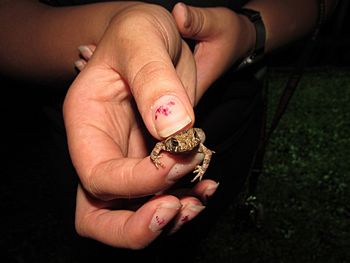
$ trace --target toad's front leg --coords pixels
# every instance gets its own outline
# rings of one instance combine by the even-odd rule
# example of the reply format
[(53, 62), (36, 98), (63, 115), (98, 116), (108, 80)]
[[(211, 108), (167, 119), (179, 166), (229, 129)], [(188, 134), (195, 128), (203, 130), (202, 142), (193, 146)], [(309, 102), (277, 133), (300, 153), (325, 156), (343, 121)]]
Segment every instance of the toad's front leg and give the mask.
[(160, 167), (158, 166), (164, 167), (164, 163), (163, 165), (159, 160), (161, 157), (160, 152), (163, 150), (165, 150), (165, 147), (163, 142), (158, 142), (155, 146), (150, 155), (150, 158), (158, 169)]
[(197, 173), (195, 177), (190, 181), (193, 182), (197, 179), (201, 180), (204, 174), (208, 168), (211, 160), (212, 154), (215, 153), (215, 152), (205, 147), (202, 143), (199, 145), (198, 152), (202, 152), (204, 154), (204, 158), (202, 164), (203, 165), (197, 165), (195, 171), (194, 169), (193, 173)]

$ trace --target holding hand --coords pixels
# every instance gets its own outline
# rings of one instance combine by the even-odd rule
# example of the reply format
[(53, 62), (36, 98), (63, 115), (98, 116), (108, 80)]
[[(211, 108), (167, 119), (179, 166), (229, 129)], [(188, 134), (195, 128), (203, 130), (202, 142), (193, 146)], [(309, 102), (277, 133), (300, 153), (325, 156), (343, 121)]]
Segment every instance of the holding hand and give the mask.
[(205, 8), (201, 8), (188, 6), (182, 3), (178, 3), (174, 8), (172, 12), (180, 33), (185, 38), (191, 39), (196, 41), (194, 52), (194, 58), (196, 63), (197, 73), (197, 98), (200, 98), (210, 86), (210, 85), (226, 72), (233, 63), (242, 58), (247, 56), (253, 50), (255, 42), (255, 30), (253, 24), (246, 18), (237, 14), (231, 10), (223, 7)]
[(155, 138), (162, 139), (184, 128), (192, 126), (194, 121), (193, 104), (196, 99), (195, 88), (196, 73), (193, 58), (189, 49), (181, 39), (171, 15), (165, 9), (152, 5), (137, 5), (125, 9), (114, 17), (99, 44), (92, 58), (70, 87), (64, 103), (64, 115), (70, 153), (83, 187), (78, 188), (76, 222), (78, 232), (111, 245), (116, 246), (138, 248), (145, 246), (160, 234), (160, 230), (171, 220), (175, 219), (175, 229), (184, 222), (183, 217), (190, 219), (197, 215), (203, 208), (200, 199), (212, 195), (218, 185), (210, 180), (204, 180), (196, 185), (190, 194), (182, 192), (179, 198), (168, 195), (158, 196), (145, 203), (144, 199), (134, 198), (149, 196), (159, 192), (163, 192), (202, 161), (202, 153), (190, 158), (176, 157), (169, 154), (162, 154), (162, 162), (165, 168), (157, 169), (149, 157), (150, 152), (148, 131)]

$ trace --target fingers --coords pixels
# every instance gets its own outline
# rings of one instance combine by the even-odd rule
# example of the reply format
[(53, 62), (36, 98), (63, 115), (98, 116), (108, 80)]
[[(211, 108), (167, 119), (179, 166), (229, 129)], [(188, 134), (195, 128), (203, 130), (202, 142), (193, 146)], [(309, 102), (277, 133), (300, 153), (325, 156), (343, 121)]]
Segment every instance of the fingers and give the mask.
[(169, 234), (173, 234), (181, 229), (182, 226), (186, 223), (192, 220), (202, 212), (205, 208), (205, 207), (197, 198), (191, 197), (185, 197), (181, 199), (180, 199), (182, 206), (175, 218), (173, 220), (172, 226), (169, 230)]
[(104, 200), (109, 200), (117, 198), (140, 197), (163, 191), (172, 185), (184, 175), (190, 173), (197, 164), (201, 163), (203, 159), (203, 155), (199, 153), (194, 156), (182, 157), (176, 156), (172, 156), (166, 153), (162, 153), (161, 161), (162, 167), (157, 168), (153, 162), (147, 157), (142, 159), (136, 158), (122, 158), (112, 159), (107, 162), (103, 162), (93, 168), (93, 173), (87, 176), (80, 176), (83, 184), (86, 189), (97, 198)]
[(184, 196), (188, 195), (197, 197), (198, 198), (204, 203), (214, 194), (219, 186), (219, 183), (216, 183), (215, 181), (207, 179), (205, 179), (196, 184), (192, 189), (187, 189), (183, 191), (180, 195)]
[[(67, 130), (68, 143), (71, 157), (76, 170), (83, 185), (89, 192), (97, 198), (104, 200), (109, 200), (117, 198), (139, 197), (148, 195), (162, 191), (172, 185), (183, 176), (193, 171), (194, 167), (202, 162), (204, 157), (203, 153), (176, 155), (161, 151), (159, 160), (162, 165), (157, 167), (148, 155), (147, 149), (143, 144), (141, 130), (136, 129), (135, 133), (126, 129), (127, 124), (123, 123), (118, 127), (118, 134), (111, 133), (113, 136), (106, 136), (107, 132), (102, 128), (98, 128), (97, 123), (98, 119), (94, 119), (94, 115), (98, 118), (108, 119), (96, 109), (89, 114), (82, 115), (73, 113), (79, 108), (80, 104), (76, 103), (71, 106), (69, 100), (65, 105), (65, 123)], [(83, 109), (88, 114), (87, 104), (83, 102)], [(73, 119), (72, 115), (80, 117)], [(121, 134), (124, 129), (126, 134)], [(75, 108), (68, 108), (73, 105)], [(91, 121), (92, 125), (87, 121)], [(110, 111), (114, 109), (107, 109)]]
[(219, 184), (211, 180), (203, 180), (198, 183), (191, 189), (182, 189), (175, 191), (169, 191), (175, 194), (180, 200), (182, 205), (181, 209), (177, 215), (174, 219), (173, 227), (170, 230), (170, 234), (177, 232), (184, 224), (192, 220), (202, 212), (205, 208), (205, 204), (210, 197), (215, 193), (217, 189)]
[[(135, 211), (122, 209), (123, 200), (116, 200), (109, 202), (102, 202), (89, 196), (80, 185), (77, 192), (76, 217), (76, 230), (82, 236), (91, 238), (114, 247), (118, 247), (136, 249), (144, 248), (160, 235), (166, 228), (167, 234), (172, 234), (176, 232), (186, 223), (192, 220), (206, 208), (198, 198), (190, 196), (184, 196), (179, 199), (173, 196), (167, 195), (159, 195), (146, 202)], [(210, 180), (205, 180), (193, 189), (200, 195), (207, 195), (203, 189), (211, 189), (206, 193), (213, 194), (218, 184)], [(110, 210), (112, 204), (117, 206), (117, 210)]]
[(87, 63), (90, 59), (91, 58), (94, 51), (95, 51), (96, 47), (95, 45), (82, 45), (78, 47), (78, 49), (81, 57), (82, 58), (74, 62), (75, 65), (78, 70), (81, 71), (84, 69)]
[(96, 46), (91, 44), (89, 45), (82, 45), (78, 47), (78, 49), (80, 53), (81, 57), (87, 61), (89, 61), (92, 56), (94, 51), (96, 50)]
[(162, 167), (157, 168), (150, 158), (146, 157), (149, 153), (145, 144), (145, 136), (139, 126), (132, 106), (130, 101), (129, 90), (117, 74), (109, 69), (103, 70), (90, 62), (97, 56), (93, 55), (86, 68), (77, 78), (66, 95), (64, 106), (64, 117), (70, 155), (74, 166), (84, 187), (94, 196), (103, 200), (109, 200), (121, 197), (137, 197), (152, 194), (163, 190), (170, 186), (181, 177), (190, 172), (203, 160), (203, 154), (183, 156), (177, 156), (161, 153)]
[(172, 196), (159, 196), (148, 202), (141, 207), (135, 212), (127, 210), (111, 210), (104, 208), (102, 203), (95, 200), (88, 196), (80, 186), (77, 193), (76, 226), (76, 230), (80, 235), (94, 239), (111, 246), (125, 248), (140, 249), (146, 246), (161, 234), (164, 228), (178, 213), (182, 205), (178, 199)]

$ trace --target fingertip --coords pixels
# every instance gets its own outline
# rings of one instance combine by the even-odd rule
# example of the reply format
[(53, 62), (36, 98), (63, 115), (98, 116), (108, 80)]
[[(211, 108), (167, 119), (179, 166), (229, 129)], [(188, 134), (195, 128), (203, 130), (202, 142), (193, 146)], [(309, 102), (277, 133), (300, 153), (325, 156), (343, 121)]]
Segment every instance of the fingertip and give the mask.
[(76, 68), (80, 71), (81, 71), (85, 68), (86, 64), (87, 64), (85, 60), (81, 59), (80, 59), (76, 61), (75, 60), (74, 64)]
[(88, 60), (92, 57), (93, 51), (92, 47), (88, 45), (82, 45), (78, 47), (78, 49), (80, 53), (80, 54), (84, 59)]
[(187, 5), (182, 2), (178, 2), (174, 7), (172, 13), (177, 24), (180, 29), (189, 27), (191, 23), (191, 15), (187, 6)]
[(218, 186), (219, 188), (219, 183), (214, 181), (210, 179), (204, 179), (196, 184), (190, 191), (185, 194), (195, 196), (198, 198), (205, 204), (208, 200), (210, 198), (214, 195), (217, 190)]
[(197, 199), (193, 197), (187, 197), (182, 199), (181, 198), (182, 207), (178, 214), (176, 215), (172, 229), (169, 232), (170, 235), (173, 234), (179, 230), (180, 230), (183, 225), (192, 220), (200, 214), (206, 207)]
[(149, 229), (154, 233), (159, 234), (164, 228), (178, 213), (182, 206), (182, 205), (178, 199), (174, 197), (171, 198), (175, 200), (172, 200), (162, 201), (157, 207), (152, 217), (148, 226)]
[(217, 182), (210, 184), (206, 187), (204, 191), (204, 195), (207, 197), (211, 197), (216, 191), (220, 184), (219, 182), (215, 183)]
[[(179, 4), (174, 7), (173, 11), (173, 15), (178, 27), (179, 31), (183, 37), (198, 40), (203, 40), (217, 33), (217, 29), (223, 24), (218, 22), (222, 18), (218, 16), (217, 17), (216, 12), (213, 12), (213, 8), (206, 8), (190, 6), (183, 4)], [(226, 24), (223, 25), (226, 26)]]
[(185, 102), (181, 101), (177, 95), (171, 94), (163, 95), (156, 100), (151, 107), (152, 125), (155, 131), (160, 138), (165, 138), (183, 129), (192, 125), (194, 121), (194, 117), (193, 110), (191, 105), (186, 107), (185, 103), (186, 104), (191, 104), (188, 100)]
[(177, 215), (181, 209), (182, 205), (179, 199), (173, 196), (169, 195), (158, 195), (153, 198), (141, 207), (130, 217), (125, 225), (123, 231), (125, 236), (128, 240), (129, 247), (133, 249), (141, 249), (148, 246), (151, 243), (160, 235), (167, 226)]

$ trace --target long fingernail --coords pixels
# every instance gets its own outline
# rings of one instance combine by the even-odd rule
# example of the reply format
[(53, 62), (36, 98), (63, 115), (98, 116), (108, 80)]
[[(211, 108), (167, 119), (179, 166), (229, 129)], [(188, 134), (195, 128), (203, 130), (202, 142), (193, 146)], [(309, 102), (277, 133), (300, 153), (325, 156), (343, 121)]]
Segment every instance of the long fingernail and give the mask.
[(157, 100), (154, 104), (152, 108), (152, 115), (153, 119), (154, 127), (157, 133), (160, 137), (165, 138), (171, 135), (185, 127), (189, 125), (192, 121), (191, 117), (187, 112), (183, 104), (176, 96), (170, 95), (164, 95)]
[(178, 212), (181, 207), (181, 204), (177, 203), (162, 203), (161, 206), (157, 208), (153, 216), (149, 225), (149, 229), (154, 232), (157, 232), (162, 230), (174, 217)]
[(80, 71), (82, 71), (85, 67), (86, 65), (86, 61), (82, 59), (80, 59), (74, 62), (76, 68)]
[(207, 203), (211, 196), (213, 196), (217, 189), (220, 183), (216, 183), (216, 184), (211, 185), (207, 187), (204, 191), (204, 200), (202, 200), (204, 203), (205, 204)]
[(196, 153), (191, 161), (187, 163), (177, 163), (172, 167), (167, 176), (167, 180), (172, 181), (174, 181), (189, 173), (194, 170), (194, 167), (202, 162), (204, 158), (204, 154), (202, 153)]
[(191, 220), (195, 217), (201, 212), (205, 209), (205, 206), (201, 205), (190, 204), (185, 207), (184, 207), (180, 217), (173, 228), (170, 232), (170, 234), (172, 234), (176, 232), (186, 223)]
[(206, 188), (204, 192), (205, 195), (209, 197), (213, 195), (216, 191), (220, 183), (216, 183), (216, 184), (211, 185)]
[(81, 46), (79, 46), (78, 49), (81, 55), (86, 59), (90, 59), (93, 53), (91, 49), (87, 46), (83, 45)]

